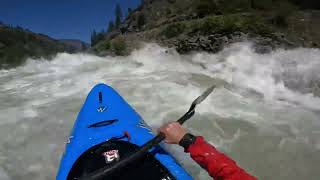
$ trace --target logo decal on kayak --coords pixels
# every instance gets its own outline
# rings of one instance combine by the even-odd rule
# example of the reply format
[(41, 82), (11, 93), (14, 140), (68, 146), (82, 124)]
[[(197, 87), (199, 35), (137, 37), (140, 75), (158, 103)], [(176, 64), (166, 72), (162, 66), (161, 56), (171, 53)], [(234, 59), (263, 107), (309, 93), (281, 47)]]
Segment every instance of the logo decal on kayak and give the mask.
[(104, 152), (103, 155), (105, 158), (105, 162), (108, 164), (114, 161), (118, 161), (120, 158), (119, 151), (117, 150), (109, 150), (111, 151)]
[(100, 112), (104, 112), (106, 109), (106, 107), (104, 106), (102, 106), (98, 108), (97, 111)]
[(70, 136), (67, 141), (67, 142), (64, 143), (69, 144), (71, 143), (71, 138), (72, 140), (73, 136)]
[(141, 129), (142, 128), (149, 130), (147, 131), (150, 132), (152, 135), (151, 127), (150, 126), (146, 124), (144, 120), (141, 120), (138, 125)]

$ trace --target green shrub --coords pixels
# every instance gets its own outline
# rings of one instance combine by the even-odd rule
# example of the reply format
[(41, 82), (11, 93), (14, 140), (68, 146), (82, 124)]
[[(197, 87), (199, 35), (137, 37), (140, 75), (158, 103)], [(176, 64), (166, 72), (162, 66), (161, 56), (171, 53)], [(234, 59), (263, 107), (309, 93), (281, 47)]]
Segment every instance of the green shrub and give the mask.
[(255, 9), (265, 10), (269, 10), (273, 8), (274, 8), (274, 0), (251, 0), (251, 7)]
[(270, 36), (272, 33), (273, 32), (271, 26), (267, 24), (266, 23), (261, 17), (256, 16), (254, 17), (250, 17), (246, 19), (245, 20), (243, 26), (243, 30), (246, 32), (250, 32), (256, 34), (258, 34), (264, 36)]
[(192, 6), (195, 7), (195, 11), (197, 15), (197, 16), (201, 17), (205, 17), (207, 15), (211, 14), (215, 14), (219, 12), (218, 7), (216, 1), (212, 0), (194, 0)]
[(288, 18), (291, 14), (297, 10), (297, 7), (290, 3), (286, 1), (281, 1), (275, 4), (276, 8), (274, 10), (274, 15), (272, 19), (272, 23), (275, 25), (285, 27), (289, 26), (288, 25)]
[(110, 41), (106, 41), (102, 43), (103, 48), (107, 50), (111, 49), (111, 45)]
[(269, 35), (272, 31), (269, 26), (265, 23), (263, 19), (258, 17), (247, 17), (236, 15), (226, 15), (222, 16), (210, 16), (205, 19), (202, 23), (199, 30), (204, 34), (211, 34), (216, 33), (225, 34), (229, 34), (236, 31), (239, 31), (247, 33), (251, 32), (257, 34), (265, 35)]
[(125, 39), (122, 37), (118, 37), (113, 40), (112, 41), (112, 48), (116, 55), (123, 55), (125, 54), (127, 49), (127, 45)]
[(95, 48), (93, 49), (98, 52), (103, 51), (110, 50), (111, 49), (111, 45), (110, 41), (104, 41), (102, 42), (97, 44)]
[(218, 33), (218, 30), (219, 32), (222, 26), (222, 18), (224, 17), (220, 16), (212, 16), (207, 18), (206, 18), (200, 28), (200, 31), (201, 29), (202, 33), (207, 34), (214, 33)]
[(170, 38), (175, 37), (184, 32), (184, 31), (186, 27), (187, 26), (183, 23), (179, 22), (177, 23), (171, 24), (166, 27), (162, 32), (161, 34), (167, 37), (168, 38)]
[(205, 34), (215, 33), (219, 33), (226, 34), (231, 32), (240, 30), (241, 28), (241, 24), (239, 24), (240, 19), (238, 17), (229, 15), (231, 16), (211, 16), (205, 19), (200, 28), (201, 32)]
[(138, 28), (141, 29), (144, 24), (145, 26), (146, 20), (144, 13), (139, 13), (137, 21)]
[(251, 9), (251, 6), (252, 0), (220, 0), (218, 5), (221, 10), (223, 14), (228, 13), (245, 12)]
[(288, 26), (288, 22), (287, 20), (288, 16), (283, 14), (279, 14), (275, 15), (272, 19), (272, 23), (275, 25), (283, 27), (287, 27)]
[(167, 15), (171, 15), (172, 14), (172, 10), (170, 8), (166, 8), (166, 10), (165, 10)]

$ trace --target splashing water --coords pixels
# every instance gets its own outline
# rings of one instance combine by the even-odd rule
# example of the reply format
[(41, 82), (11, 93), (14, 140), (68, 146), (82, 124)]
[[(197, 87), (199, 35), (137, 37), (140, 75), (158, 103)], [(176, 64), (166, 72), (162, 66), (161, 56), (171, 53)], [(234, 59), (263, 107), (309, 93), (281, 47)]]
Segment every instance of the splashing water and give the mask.
[[(119, 91), (125, 98), (144, 118), (155, 129), (168, 120), (173, 120), (186, 111), (189, 105), (204, 89), (215, 83), (220, 87), (200, 105), (194, 119), (185, 124), (195, 134), (204, 136), (208, 141), (237, 161), (239, 165), (261, 179), (277, 179), (281, 180), (302, 179), (318, 179), (320, 159), (320, 90), (320, 50), (312, 49), (278, 50), (269, 54), (255, 54), (249, 43), (238, 43), (226, 48), (221, 52), (216, 54), (198, 53), (190, 55), (179, 55), (175, 51), (152, 44), (148, 44), (143, 48), (133, 52), (129, 57), (98, 57), (86, 54), (59, 54), (51, 61), (38, 61), (30, 59), (25, 65), (14, 69), (0, 71), (0, 179), (28, 179), (39, 180), (54, 179), (61, 155), (64, 149), (64, 142), (68, 136), (78, 112), (87, 94), (95, 84), (101, 82), (109, 84)], [(197, 179), (210, 179), (206, 172), (198, 166), (177, 146), (167, 146), (168, 150), (173, 153), (186, 169)]]

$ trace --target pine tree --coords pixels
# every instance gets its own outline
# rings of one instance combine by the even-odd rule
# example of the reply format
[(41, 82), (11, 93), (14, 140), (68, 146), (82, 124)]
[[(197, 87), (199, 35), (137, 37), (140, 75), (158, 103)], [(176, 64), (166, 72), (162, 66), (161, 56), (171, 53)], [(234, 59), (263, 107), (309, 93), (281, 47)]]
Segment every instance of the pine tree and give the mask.
[(114, 30), (114, 26), (115, 26), (113, 21), (109, 21), (108, 30), (108, 32), (112, 32)]
[(138, 27), (140, 30), (144, 24), (145, 25), (146, 20), (145, 17), (144, 13), (140, 12), (142, 13), (139, 13), (137, 21)]
[(118, 28), (119, 28), (120, 25), (122, 20), (122, 11), (120, 6), (117, 2), (115, 12), (116, 19), (115, 22), (115, 27)]
[(97, 32), (94, 30), (91, 35), (91, 46), (94, 46), (95, 45), (105, 38), (105, 31), (102, 30), (101, 32)]
[(91, 35), (91, 46), (94, 46), (96, 42), (97, 36), (97, 34), (95, 30), (94, 29)]
[(132, 9), (130, 8), (128, 8), (128, 14), (131, 14), (132, 13)]

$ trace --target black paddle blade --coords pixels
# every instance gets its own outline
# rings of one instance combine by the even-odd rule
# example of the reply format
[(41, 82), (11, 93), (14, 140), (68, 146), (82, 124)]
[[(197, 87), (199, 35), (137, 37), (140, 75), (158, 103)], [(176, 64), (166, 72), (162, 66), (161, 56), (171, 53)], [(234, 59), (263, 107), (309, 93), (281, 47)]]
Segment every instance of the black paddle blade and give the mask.
[(196, 105), (199, 104), (209, 96), (215, 88), (215, 85), (214, 85), (210, 87), (205, 91), (205, 92), (196, 99), (194, 100), (192, 104)]
[(195, 114), (195, 109), (198, 104), (199, 104), (209, 96), (214, 89), (216, 87), (213, 85), (214, 86), (209, 87), (204, 93), (194, 100), (189, 109), (187, 113), (186, 113), (176, 121), (181, 124), (182, 124), (189, 119)]

